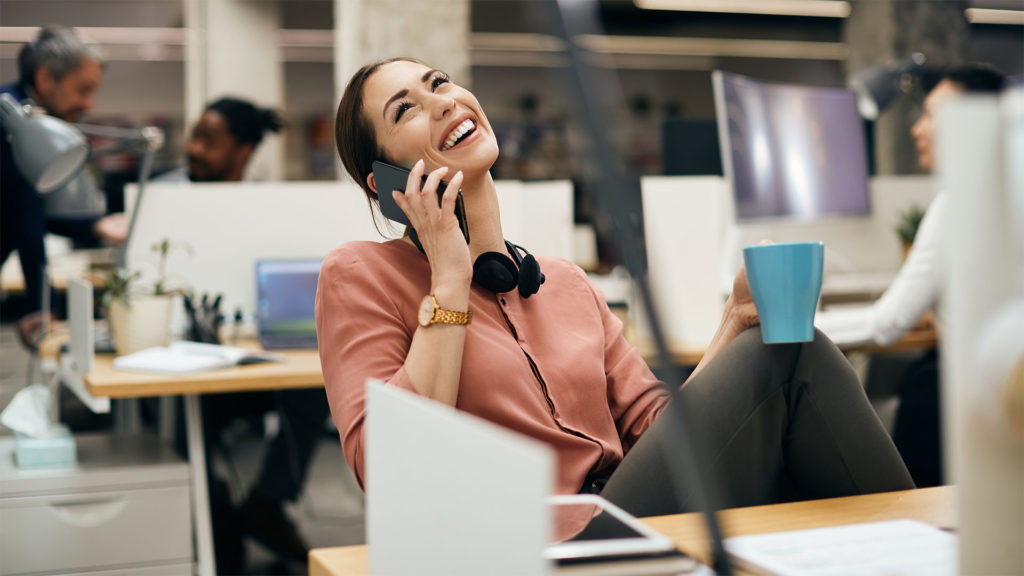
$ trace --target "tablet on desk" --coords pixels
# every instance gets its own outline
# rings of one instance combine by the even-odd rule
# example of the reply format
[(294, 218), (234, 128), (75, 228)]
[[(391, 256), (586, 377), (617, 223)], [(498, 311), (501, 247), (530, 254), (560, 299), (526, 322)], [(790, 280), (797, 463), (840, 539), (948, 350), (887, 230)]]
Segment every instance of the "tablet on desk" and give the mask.
[(691, 574), (701, 566), (695, 560), (678, 551), (670, 539), (647, 526), (636, 518), (600, 496), (584, 494), (550, 496), (548, 501), (552, 506), (556, 526), (553, 532), (556, 541), (545, 549), (544, 556), (555, 564), (555, 575), (580, 575), (615, 574), (619, 576), (647, 574)]

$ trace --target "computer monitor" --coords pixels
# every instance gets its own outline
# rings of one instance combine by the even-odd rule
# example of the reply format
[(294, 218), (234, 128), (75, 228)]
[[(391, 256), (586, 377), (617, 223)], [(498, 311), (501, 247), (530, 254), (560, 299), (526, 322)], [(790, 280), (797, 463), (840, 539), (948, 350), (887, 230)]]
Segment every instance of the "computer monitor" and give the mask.
[(809, 220), (824, 216), (869, 214), (868, 168), (864, 124), (857, 111), (855, 92), (848, 89), (765, 83), (751, 78), (716, 70), (713, 74), (716, 109), (724, 172), (732, 187), (737, 220), (778, 219)]
[(256, 273), (259, 339), (264, 349), (315, 349), (317, 345), (315, 314), (315, 300), (322, 259), (263, 260), (256, 263)]

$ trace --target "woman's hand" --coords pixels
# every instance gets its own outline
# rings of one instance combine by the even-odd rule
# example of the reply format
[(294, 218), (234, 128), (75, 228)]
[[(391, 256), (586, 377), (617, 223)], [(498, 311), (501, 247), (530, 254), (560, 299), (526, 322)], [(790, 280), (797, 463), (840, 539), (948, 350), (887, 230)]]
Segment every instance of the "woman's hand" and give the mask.
[(449, 172), (447, 167), (438, 168), (429, 174), (421, 189), (420, 182), (425, 169), (423, 160), (419, 160), (409, 174), (405, 192), (392, 191), (395, 201), (407, 216), (417, 233), (420, 242), (431, 266), (433, 292), (444, 288), (467, 289), (472, 278), (472, 267), (469, 249), (454, 213), (457, 196), (463, 181), (463, 175), (460, 170), (449, 181), (439, 208), (437, 200), (437, 189), (441, 179)]
[[(463, 172), (457, 172), (449, 181), (439, 208), (437, 198), (437, 186), (449, 170), (446, 166), (431, 172), (420, 188), (420, 183), (425, 169), (423, 160), (419, 160), (409, 174), (405, 192), (392, 191), (395, 201), (407, 216), (418, 237), (431, 268), (431, 293), (442, 308), (459, 311), (468, 311), (472, 268), (469, 249), (454, 213), (458, 191), (463, 181)], [(458, 398), (462, 357), (467, 329), (465, 325), (435, 324), (415, 331), (404, 365), (412, 386), (422, 395), (448, 405), (455, 406)]]
[(114, 244), (123, 244), (127, 237), (129, 230), (129, 221), (124, 213), (116, 213), (101, 218), (94, 223), (93, 230), (94, 234), (103, 241)]
[(726, 304), (723, 319), (723, 327), (725, 332), (735, 336), (749, 328), (758, 325), (760, 321), (750, 290), (744, 266), (742, 266), (734, 279), (732, 292)]
[(707, 350), (690, 376), (697, 374), (723, 349), (735, 338), (744, 331), (759, 324), (760, 320), (750, 290), (746, 275), (745, 267), (741, 267), (734, 279), (732, 292), (726, 303), (722, 320), (719, 327), (708, 346)]

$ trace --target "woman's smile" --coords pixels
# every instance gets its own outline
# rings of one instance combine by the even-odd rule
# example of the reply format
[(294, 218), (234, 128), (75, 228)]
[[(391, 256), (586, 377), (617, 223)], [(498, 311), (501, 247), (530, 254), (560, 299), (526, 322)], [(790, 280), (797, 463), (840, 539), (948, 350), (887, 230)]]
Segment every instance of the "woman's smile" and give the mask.
[(443, 139), (439, 149), (444, 152), (463, 145), (477, 134), (477, 123), (472, 119), (463, 115), (464, 119), (460, 120), (456, 119), (446, 131), (446, 135)]

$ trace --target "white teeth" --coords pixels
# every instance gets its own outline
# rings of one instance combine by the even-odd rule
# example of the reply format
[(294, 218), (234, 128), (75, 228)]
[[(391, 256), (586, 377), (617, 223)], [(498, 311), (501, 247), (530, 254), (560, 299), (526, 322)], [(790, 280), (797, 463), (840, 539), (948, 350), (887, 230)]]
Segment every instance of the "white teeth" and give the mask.
[(460, 138), (471, 130), (475, 128), (475, 124), (472, 119), (467, 119), (454, 128), (451, 132), (441, 148), (443, 151), (451, 148)]

